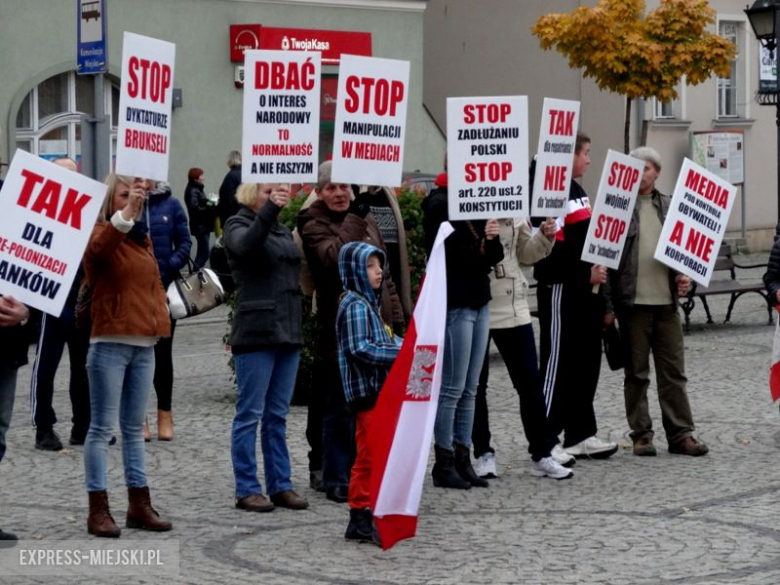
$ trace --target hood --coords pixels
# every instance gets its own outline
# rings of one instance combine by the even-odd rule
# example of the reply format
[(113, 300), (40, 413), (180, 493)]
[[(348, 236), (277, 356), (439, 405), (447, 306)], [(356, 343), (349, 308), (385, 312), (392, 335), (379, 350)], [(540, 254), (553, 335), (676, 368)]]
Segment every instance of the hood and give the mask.
[(344, 290), (358, 293), (374, 305), (379, 307), (379, 294), (371, 288), (367, 274), (367, 261), (371, 255), (377, 255), (380, 259), (380, 264), (384, 269), (386, 261), (384, 252), (372, 245), (364, 242), (351, 242), (342, 246), (338, 260), (339, 271)]
[(172, 192), (171, 188), (169, 184), (161, 181), (157, 183), (155, 188), (147, 192), (147, 196), (150, 198), (156, 198), (163, 199), (171, 196)]

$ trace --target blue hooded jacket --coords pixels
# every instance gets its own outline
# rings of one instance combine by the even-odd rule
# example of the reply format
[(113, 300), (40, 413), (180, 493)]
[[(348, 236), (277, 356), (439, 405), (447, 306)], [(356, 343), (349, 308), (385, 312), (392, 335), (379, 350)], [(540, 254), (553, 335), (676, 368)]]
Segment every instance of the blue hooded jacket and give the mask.
[(367, 273), (367, 263), (371, 255), (377, 255), (383, 268), (386, 261), (384, 251), (364, 242), (349, 242), (339, 250), (338, 267), (345, 292), (341, 298), (336, 319), (336, 330), (338, 345), (338, 359), (346, 401), (352, 412), (367, 410), (375, 405), (378, 395), (402, 344), (402, 338), (390, 334), (380, 315), (380, 290), (373, 291)]

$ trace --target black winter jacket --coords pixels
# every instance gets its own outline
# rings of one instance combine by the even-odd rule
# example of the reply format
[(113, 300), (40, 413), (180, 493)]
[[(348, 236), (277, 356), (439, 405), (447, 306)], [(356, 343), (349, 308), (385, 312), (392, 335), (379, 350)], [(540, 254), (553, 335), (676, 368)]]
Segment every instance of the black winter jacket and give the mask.
[(769, 257), (767, 270), (763, 277), (763, 281), (766, 287), (769, 297), (773, 304), (777, 304), (777, 293), (780, 288), (780, 238), (774, 244)]
[(185, 189), (184, 196), (184, 200), (189, 217), (190, 234), (197, 237), (205, 234), (209, 234), (213, 230), (216, 214), (214, 208), (208, 205), (208, 199), (203, 191), (203, 187), (200, 183), (193, 181), (189, 181)]

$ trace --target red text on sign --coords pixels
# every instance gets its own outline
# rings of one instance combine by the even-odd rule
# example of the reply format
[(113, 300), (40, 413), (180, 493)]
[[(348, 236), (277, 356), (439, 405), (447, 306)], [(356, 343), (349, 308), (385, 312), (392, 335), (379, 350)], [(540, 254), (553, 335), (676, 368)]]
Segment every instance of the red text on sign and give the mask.
[(171, 69), (169, 65), (132, 56), (129, 60), (128, 65), (129, 82), (128, 87), (128, 95), (134, 98), (149, 99), (153, 102), (165, 103), (167, 90), (171, 87), (172, 79)]
[[(705, 262), (709, 262), (714, 244), (714, 240), (690, 226), (684, 246), (685, 250), (695, 255)], [(670, 241), (679, 246), (683, 246), (683, 239), (685, 226), (682, 221), (677, 221), (670, 235)]]
[(397, 80), (378, 79), (367, 77), (360, 77), (353, 75), (347, 78), (345, 86), (347, 95), (345, 102), (345, 108), (347, 112), (352, 113), (360, 112), (366, 114), (372, 111), (381, 116), (388, 115), (395, 116), (399, 104), (404, 100), (404, 84)]
[(693, 169), (690, 169), (685, 181), (685, 187), (697, 193), (722, 209), (727, 209), (729, 193), (727, 189), (711, 181)]
[(506, 181), (508, 176), (511, 174), (513, 166), (511, 162), (482, 162), (478, 163), (467, 163), (465, 166), (465, 179), (467, 183), (480, 182), (487, 182)]
[(504, 123), (510, 114), (512, 109), (510, 104), (469, 104), (463, 107), (464, 117), (464, 122), (467, 124), (479, 123), (477, 124), (490, 123)]
[(604, 215), (600, 215), (597, 219), (597, 226), (595, 232), (595, 238), (604, 239), (612, 243), (618, 242), (626, 230), (626, 222), (623, 220), (609, 216)]
[(564, 166), (549, 166), (545, 168), (544, 185), (544, 191), (566, 191), (566, 172), (567, 168)]
[(47, 179), (24, 168), (21, 173), (25, 180), (16, 204), (26, 208), (29, 206), (30, 210), (77, 229), (81, 229), (81, 213), (92, 198), (86, 194), (81, 194), (75, 189), (69, 188), (62, 199), (63, 185), (51, 179)]
[(621, 163), (613, 162), (608, 180), (608, 186), (617, 186), (622, 189), (628, 191), (632, 189), (635, 184), (639, 181), (640, 175), (639, 170)]
[(255, 66), (255, 89), (290, 90), (310, 90), (314, 89), (316, 69), (313, 63), (308, 60), (303, 63), (293, 62), (286, 63), (282, 62), (270, 62), (258, 61)]
[(574, 123), (575, 112), (550, 109), (550, 124), (549, 133), (552, 135), (558, 135), (571, 136), (574, 134), (573, 121)]

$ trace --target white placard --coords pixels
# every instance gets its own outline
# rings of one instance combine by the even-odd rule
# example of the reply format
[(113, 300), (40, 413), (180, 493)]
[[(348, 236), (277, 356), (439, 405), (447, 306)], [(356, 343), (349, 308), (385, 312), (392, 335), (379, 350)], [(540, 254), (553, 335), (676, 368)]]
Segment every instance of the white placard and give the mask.
[(689, 277), (704, 287), (709, 284), (738, 188), (686, 158), (682, 166), (654, 256), (656, 260)]
[(576, 142), (580, 105), (580, 101), (574, 101), (545, 98), (542, 113), (534, 179), (534, 187), (531, 199), (531, 215), (537, 217), (560, 217), (566, 215), (566, 204), (569, 198), (569, 192)]
[(318, 162), (321, 62), (321, 54), (317, 52), (249, 50), (245, 52), (245, 72), (242, 149), (242, 183), (256, 183), (316, 182)]
[(106, 193), (107, 186), (21, 150), (16, 150), (0, 195), (0, 294), (11, 295), (28, 305), (55, 316), (60, 316)]
[(123, 45), (121, 86), (117, 135), (116, 174), (153, 179), (159, 181), (167, 181), (170, 149), (170, 133), (173, 90), (175, 47), (173, 43), (125, 32)]
[(448, 144), (447, 151), (449, 220), (458, 220), (521, 217), (528, 216), (528, 104), (526, 96), (447, 98), (447, 126)]
[(588, 231), (581, 256), (582, 260), (614, 269), (618, 268), (626, 239), (645, 165), (643, 161), (609, 149), (605, 162)]
[(332, 179), (337, 182), (395, 187), (401, 186), (407, 107), (408, 103), (410, 63), (405, 61), (347, 55), (342, 55), (339, 71), (332, 166)]

